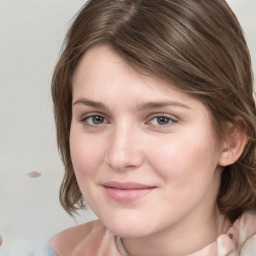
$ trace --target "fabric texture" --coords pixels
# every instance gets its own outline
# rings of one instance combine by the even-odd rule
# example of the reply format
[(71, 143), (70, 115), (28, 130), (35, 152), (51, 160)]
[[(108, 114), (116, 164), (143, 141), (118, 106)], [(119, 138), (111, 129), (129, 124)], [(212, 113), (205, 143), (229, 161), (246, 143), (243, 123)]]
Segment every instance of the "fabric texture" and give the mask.
[(53, 249), (48, 242), (47, 244), (44, 245), (46, 246), (44, 246), (40, 255), (49, 256), (57, 256), (57, 255)]
[[(238, 219), (234, 223), (229, 229), (227, 233), (218, 236), (217, 241), (212, 243), (200, 250), (187, 256), (256, 256), (256, 214), (245, 213)], [(85, 227), (89, 225), (90, 232), (73, 248), (71, 256), (88, 256), (92, 255), (103, 256), (129, 256), (122, 244), (121, 238), (116, 237), (101, 224), (99, 220), (97, 220), (84, 224)], [(57, 256), (51, 248), (48, 248), (49, 256)], [(62, 256), (64, 255), (57, 255)]]

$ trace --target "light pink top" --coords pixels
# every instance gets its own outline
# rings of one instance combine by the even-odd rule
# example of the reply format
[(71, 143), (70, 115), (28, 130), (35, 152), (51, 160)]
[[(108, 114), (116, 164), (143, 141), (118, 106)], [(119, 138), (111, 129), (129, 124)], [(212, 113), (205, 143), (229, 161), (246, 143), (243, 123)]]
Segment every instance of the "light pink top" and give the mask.
[[(83, 239), (79, 240), (72, 240), (72, 236), (78, 227), (75, 227), (62, 232), (64, 237), (71, 235), (71, 238), (64, 247), (73, 249), (71, 251), (63, 249), (63, 245), (57, 243), (58, 248), (54, 248), (58, 256), (89, 256), (93, 255), (102, 256), (128, 256), (123, 246), (120, 238), (115, 236), (102, 225), (100, 221), (96, 220), (79, 226), (80, 232), (82, 228)], [(221, 234), (217, 239), (217, 241), (212, 243), (200, 250), (187, 256), (256, 256), (256, 215), (247, 213), (242, 215), (231, 227), (226, 234)], [(59, 236), (62, 236), (61, 232)]]

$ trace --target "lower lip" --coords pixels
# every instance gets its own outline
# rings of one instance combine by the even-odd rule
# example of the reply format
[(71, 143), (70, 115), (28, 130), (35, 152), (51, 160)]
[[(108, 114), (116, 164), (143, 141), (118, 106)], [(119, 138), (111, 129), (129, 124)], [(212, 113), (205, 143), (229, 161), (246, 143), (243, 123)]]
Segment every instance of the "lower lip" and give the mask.
[(145, 196), (154, 190), (156, 188), (152, 188), (134, 189), (130, 189), (126, 190), (114, 188), (106, 187), (104, 187), (107, 196), (114, 200), (114, 201), (121, 202), (125, 203), (134, 201), (141, 198)]

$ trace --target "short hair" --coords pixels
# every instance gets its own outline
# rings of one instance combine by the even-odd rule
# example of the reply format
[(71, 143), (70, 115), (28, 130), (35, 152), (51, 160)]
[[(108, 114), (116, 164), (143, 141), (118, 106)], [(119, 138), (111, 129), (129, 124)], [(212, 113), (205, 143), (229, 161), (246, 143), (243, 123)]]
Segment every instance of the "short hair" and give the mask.
[(237, 125), (236, 116), (241, 117), (244, 121), (246, 128), (244, 132), (247, 137), (247, 143), (241, 157), (233, 164), (224, 168), (221, 179), (221, 183), (217, 201), (220, 211), (233, 221), (245, 211), (256, 210), (256, 170), (255, 166), (256, 126), (256, 118), (255, 102), (253, 96), (253, 78), (250, 55), (240, 24), (227, 3), (223, 0), (92, 0), (84, 5), (75, 18), (67, 34), (62, 53), (55, 69), (52, 81), (52, 93), (57, 134), (57, 141), (59, 149), (65, 168), (65, 173), (60, 191), (60, 201), (65, 210), (71, 215), (79, 209), (85, 207), (85, 203), (77, 183), (73, 168), (70, 154), (69, 137), (72, 114), (72, 78), (81, 58), (89, 48), (97, 44), (108, 44), (132, 67), (138, 71), (144, 71), (157, 76), (173, 83), (182, 91), (196, 97), (207, 106), (211, 113), (215, 129), (220, 138), (225, 136), (225, 125), (227, 121)]

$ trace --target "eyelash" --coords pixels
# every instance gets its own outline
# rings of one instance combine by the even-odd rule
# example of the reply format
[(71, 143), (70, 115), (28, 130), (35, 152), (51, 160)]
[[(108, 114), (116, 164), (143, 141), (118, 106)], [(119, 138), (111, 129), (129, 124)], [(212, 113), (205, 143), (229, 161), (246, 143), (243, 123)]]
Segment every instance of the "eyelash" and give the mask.
[[(81, 122), (85, 123), (84, 124), (84, 125), (92, 127), (98, 127), (98, 126), (103, 124), (105, 123), (109, 123), (109, 122), (106, 118), (99, 114), (92, 114), (84, 117), (82, 117)], [(101, 123), (93, 123), (93, 119), (95, 118), (99, 118), (104, 121), (101, 122), (99, 121)], [(89, 121), (91, 118), (91, 122)]]
[[(151, 121), (152, 125), (156, 126), (165, 127), (167, 127), (173, 125), (179, 121), (175, 118), (167, 115), (156, 115), (147, 122), (145, 123), (150, 123)], [(162, 120), (160, 119), (165, 119), (165, 121), (169, 122), (165, 124), (159, 124), (159, 120), (160, 121)], [(154, 125), (153, 120), (157, 120), (155, 121), (158, 122), (156, 125), (155, 123)]]
[[(167, 115), (155, 114), (152, 118), (148, 119), (150, 120), (144, 123), (147, 125), (150, 124), (154, 126), (155, 127), (159, 127), (163, 128), (171, 126), (177, 123), (178, 122), (177, 118), (172, 117)], [(100, 114), (90, 114), (90, 115), (82, 117), (81, 120), (85, 126), (93, 127), (97, 128), (96, 127), (111, 123), (107, 119)], [(166, 123), (162, 124), (158, 123), (162, 121), (166, 121)], [(100, 119), (102, 120), (96, 120), (96, 118)], [(155, 124), (154, 122), (155, 119)]]

